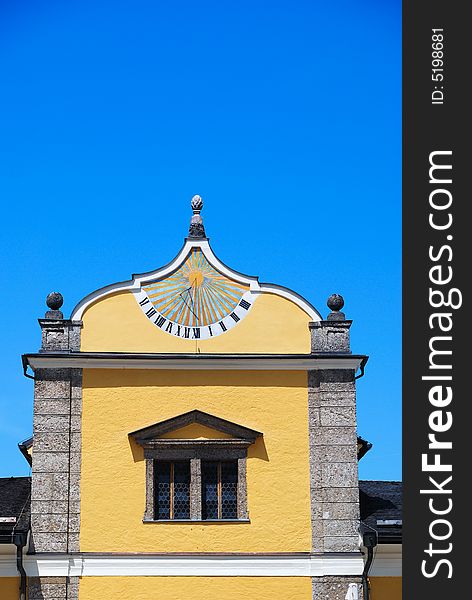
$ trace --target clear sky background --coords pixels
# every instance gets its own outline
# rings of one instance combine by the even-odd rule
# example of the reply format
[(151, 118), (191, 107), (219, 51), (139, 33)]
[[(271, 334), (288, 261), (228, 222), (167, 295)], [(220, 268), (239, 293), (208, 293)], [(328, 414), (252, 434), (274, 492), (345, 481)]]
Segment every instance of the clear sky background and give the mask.
[(299, 291), (326, 316), (326, 298), (333, 292), (344, 294), (346, 316), (352, 319), (352, 351), (370, 355), (365, 377), (358, 381), (358, 431), (375, 446), (360, 462), (360, 476), (365, 479), (401, 479), (401, 17), (399, 0), (280, 1), (198, 2), (118, 1), (0, 0), (0, 157), (1, 247), (0, 476), (25, 475), (30, 471), (16, 444), (32, 434), (33, 382), (22, 375), (21, 353), (37, 351), (41, 343), (37, 318), (44, 316), (46, 295), (54, 289), (63, 293), (66, 316), (80, 299), (96, 288), (164, 265), (176, 255), (188, 230), (191, 197), (198, 193), (205, 199), (204, 224), (216, 255), (232, 268)]

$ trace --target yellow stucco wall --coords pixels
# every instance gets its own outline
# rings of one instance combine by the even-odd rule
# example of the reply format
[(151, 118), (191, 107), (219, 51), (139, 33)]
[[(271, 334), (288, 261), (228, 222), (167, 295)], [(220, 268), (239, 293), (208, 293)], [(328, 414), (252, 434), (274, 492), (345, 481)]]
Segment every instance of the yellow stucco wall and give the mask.
[(79, 600), (96, 600), (100, 598), (112, 598), (118, 600), (179, 600), (187, 599), (196, 600), (237, 600), (253, 598), (260, 600), (311, 600), (311, 578), (299, 577), (190, 577), (83, 577), (80, 583)]
[(402, 596), (402, 577), (369, 577), (371, 596), (371, 600), (401, 600)]
[(0, 577), (0, 600), (18, 600), (19, 594), (19, 577)]
[[(241, 371), (196, 371), (106, 370), (84, 369), (83, 396), (80, 551), (143, 552), (165, 552), (170, 551), (255, 552), (309, 551), (311, 546), (307, 402), (307, 376), (305, 372)], [(177, 523), (142, 523), (145, 503), (145, 465), (142, 448), (130, 440), (127, 433), (194, 409), (198, 409), (264, 433), (248, 451), (247, 480), (250, 523), (205, 524)]]
[(255, 301), (251, 310), (235, 327), (223, 334), (208, 340), (185, 340), (166, 333), (152, 323), (143, 313), (131, 292), (119, 292), (98, 301), (89, 307), (83, 315), (83, 327), (81, 337), (81, 350), (89, 352), (107, 352), (116, 351), (162, 353), (168, 352), (249, 353), (306, 353), (310, 351), (309, 315), (291, 301), (276, 295), (267, 293), (261, 294)]

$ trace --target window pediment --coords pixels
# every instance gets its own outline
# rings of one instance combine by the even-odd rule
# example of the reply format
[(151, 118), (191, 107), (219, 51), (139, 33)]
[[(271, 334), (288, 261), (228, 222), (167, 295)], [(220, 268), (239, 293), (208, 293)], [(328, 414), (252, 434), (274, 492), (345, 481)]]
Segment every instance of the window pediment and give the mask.
[[(255, 442), (262, 433), (199, 410), (193, 410), (135, 431), (129, 434), (139, 445), (146, 449), (162, 448), (203, 446), (217, 447), (247, 447)], [(189, 426), (196, 424), (202, 425), (202, 431), (200, 436), (196, 436), (197, 429)], [(213, 430), (215, 436), (211, 435)]]

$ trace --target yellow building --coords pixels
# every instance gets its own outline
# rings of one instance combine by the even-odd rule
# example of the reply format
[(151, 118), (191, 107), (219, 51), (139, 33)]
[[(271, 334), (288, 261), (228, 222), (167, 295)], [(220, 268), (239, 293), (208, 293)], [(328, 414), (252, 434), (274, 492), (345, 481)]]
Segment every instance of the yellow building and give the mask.
[[(389, 545), (392, 523), (360, 526), (355, 380), (364, 373), (367, 356), (351, 353), (349, 337), (351, 322), (344, 318), (342, 297), (333, 294), (327, 302), (331, 311), (325, 321), (312, 305), (296, 293), (276, 285), (268, 285), (230, 269), (212, 253), (200, 214), (202, 202), (198, 195), (192, 199), (193, 214), (188, 237), (176, 258), (164, 267), (100, 289), (80, 301), (69, 319), (63, 319), (61, 294), (49, 294), (46, 317), (40, 320), (43, 344), (39, 353), (23, 355), (25, 374), (34, 378), (34, 416), (32, 449), (31, 524), (27, 550), (14, 540), (0, 565), (0, 599), (18, 598), (18, 586), (28, 580), (28, 599), (96, 600), (109, 598), (127, 600), (231, 600), (256, 597), (260, 600), (358, 599), (369, 594), (375, 600), (400, 598), (398, 537)], [(364, 572), (369, 552), (361, 546), (364, 532), (384, 527), (383, 549), (370, 567), (370, 589)], [(368, 518), (387, 507), (375, 505), (375, 490), (360, 487)], [(12, 557), (18, 547), (23, 577)]]

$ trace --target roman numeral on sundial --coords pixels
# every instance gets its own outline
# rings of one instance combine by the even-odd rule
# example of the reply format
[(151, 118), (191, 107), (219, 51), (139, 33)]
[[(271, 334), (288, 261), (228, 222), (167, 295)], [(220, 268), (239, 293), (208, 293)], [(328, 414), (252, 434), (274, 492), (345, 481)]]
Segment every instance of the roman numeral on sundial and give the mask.
[(154, 322), (158, 327), (162, 328), (162, 327), (166, 320), (162, 315), (159, 315)]
[[(138, 303), (146, 317), (165, 332), (180, 338), (192, 340), (208, 339), (218, 335), (227, 331), (240, 322), (247, 315), (237, 308), (247, 311), (252, 307), (252, 303), (243, 298), (240, 299), (236, 307), (230, 312), (225, 315), (222, 315), (222, 319), (211, 325), (205, 325), (199, 322), (197, 314), (192, 310), (193, 302), (189, 290), (184, 290), (179, 299), (195, 317), (196, 321), (195, 326), (189, 325), (181, 325), (162, 315), (151, 299), (142, 291), (142, 296)], [(218, 331), (214, 328), (218, 326)]]

